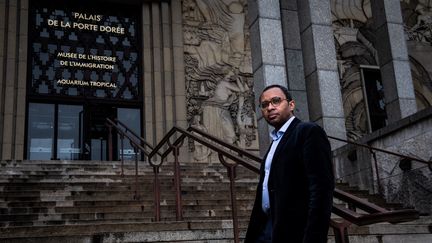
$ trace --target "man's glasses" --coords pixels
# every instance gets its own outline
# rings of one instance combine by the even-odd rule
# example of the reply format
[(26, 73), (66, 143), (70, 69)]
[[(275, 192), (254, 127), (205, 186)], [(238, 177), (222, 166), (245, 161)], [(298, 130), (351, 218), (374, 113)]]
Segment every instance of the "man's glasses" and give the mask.
[(287, 100), (288, 102), (291, 100), (287, 99), (284, 99), (280, 97), (274, 97), (272, 98), (268, 101), (264, 101), (259, 104), (259, 107), (262, 109), (266, 109), (269, 105), (270, 104), (275, 107), (279, 106), (282, 102), (282, 101)]

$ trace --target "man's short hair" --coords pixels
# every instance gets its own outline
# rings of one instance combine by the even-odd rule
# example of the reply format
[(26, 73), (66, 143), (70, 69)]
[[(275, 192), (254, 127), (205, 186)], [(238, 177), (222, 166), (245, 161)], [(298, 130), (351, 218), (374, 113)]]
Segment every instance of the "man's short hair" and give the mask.
[(264, 89), (261, 93), (259, 101), (261, 102), (261, 98), (263, 93), (268, 90), (274, 88), (279, 88), (284, 94), (288, 100), (289, 101), (293, 100), (292, 99), (292, 97), (287, 88), (284, 86), (276, 84), (272, 84), (274, 85), (270, 85), (265, 88)]

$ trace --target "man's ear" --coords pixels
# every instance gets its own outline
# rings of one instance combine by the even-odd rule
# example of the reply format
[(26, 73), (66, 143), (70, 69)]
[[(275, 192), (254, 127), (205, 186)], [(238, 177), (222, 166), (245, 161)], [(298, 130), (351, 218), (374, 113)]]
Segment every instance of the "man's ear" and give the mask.
[(291, 112), (294, 112), (295, 108), (295, 101), (293, 100), (292, 99), (289, 103), (289, 107)]

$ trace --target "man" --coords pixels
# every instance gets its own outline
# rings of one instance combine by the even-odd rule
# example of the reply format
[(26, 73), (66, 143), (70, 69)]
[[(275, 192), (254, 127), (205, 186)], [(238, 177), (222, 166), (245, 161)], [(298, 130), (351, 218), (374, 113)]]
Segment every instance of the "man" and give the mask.
[(326, 243), (332, 205), (332, 199), (334, 187), (334, 178), (331, 157), (331, 148), (327, 137), (323, 129), (313, 123), (302, 122), (294, 116), (295, 103), (288, 91), (285, 87), (278, 85), (272, 85), (265, 88), (260, 97), (260, 106), (264, 119), (275, 128), (270, 134), (273, 140), (261, 166), (261, 174), (256, 196), (255, 202), (245, 240), (245, 243), (265, 242), (280, 243)]

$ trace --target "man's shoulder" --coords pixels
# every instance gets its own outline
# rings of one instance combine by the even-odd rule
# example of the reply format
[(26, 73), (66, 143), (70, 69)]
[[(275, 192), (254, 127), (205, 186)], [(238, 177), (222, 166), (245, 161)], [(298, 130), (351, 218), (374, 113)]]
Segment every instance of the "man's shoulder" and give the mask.
[(324, 129), (320, 126), (317, 124), (313, 122), (305, 121), (299, 121), (297, 125), (297, 127), (298, 131), (302, 132), (313, 131), (324, 131)]

